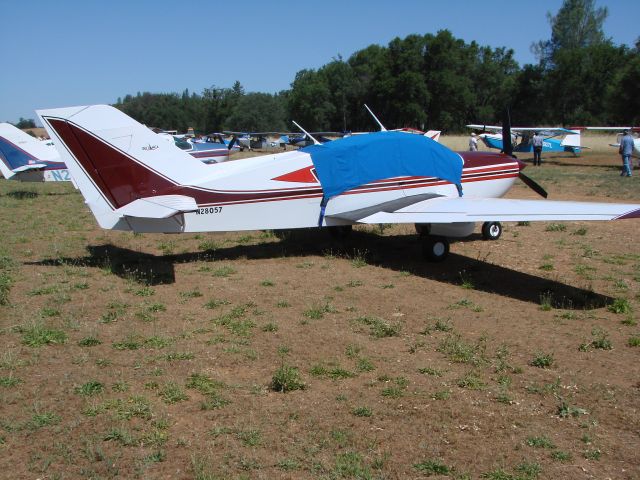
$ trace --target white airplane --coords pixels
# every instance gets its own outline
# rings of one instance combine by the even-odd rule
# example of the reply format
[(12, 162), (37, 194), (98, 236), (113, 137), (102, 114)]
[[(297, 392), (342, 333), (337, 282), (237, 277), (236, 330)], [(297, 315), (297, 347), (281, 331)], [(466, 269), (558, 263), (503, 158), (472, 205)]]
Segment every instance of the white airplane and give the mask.
[[(580, 154), (582, 149), (587, 147), (581, 147), (581, 139), (580, 130), (573, 130), (557, 127), (510, 127), (514, 152), (522, 153), (533, 152), (531, 140), (535, 132), (539, 132), (544, 138), (542, 152), (570, 152), (576, 155)], [(503, 142), (502, 127), (498, 126), (474, 124), (470, 124), (465, 127), (475, 130), (493, 133), (480, 133), (478, 136), (488, 148), (495, 149), (503, 151)]]
[[(439, 142), (441, 131), (431, 130), (424, 132), (420, 130), (411, 128), (400, 128), (391, 130), (392, 131), (399, 131), (405, 133), (416, 134), (425, 136), (437, 142)], [(369, 113), (380, 127), (380, 131), (388, 131), (386, 128), (368, 106), (366, 103), (364, 106)]]
[(70, 175), (57, 150), (51, 141), (43, 141), (35, 138), (9, 123), (0, 123), (0, 171), (6, 179), (31, 182), (52, 181), (70, 181)]
[(587, 130), (602, 131), (608, 131), (619, 132), (617, 135), (617, 139), (616, 143), (608, 144), (613, 147), (619, 148), (622, 135), (624, 130), (628, 130), (634, 134), (634, 145), (633, 156), (639, 158), (640, 158), (640, 138), (639, 134), (640, 130), (640, 127), (579, 127)]
[(100, 226), (105, 229), (167, 233), (332, 227), (347, 231), (354, 224), (415, 223), (424, 231), (424, 254), (431, 261), (442, 261), (449, 253), (449, 237), (466, 237), (474, 231), (475, 222), (484, 222), (483, 231), (486, 238), (497, 239), (501, 232), (500, 221), (521, 221), (608, 220), (640, 217), (640, 205), (629, 204), (501, 199), (518, 177), (541, 194), (544, 190), (520, 172), (525, 165), (509, 155), (485, 152), (454, 152), (424, 136), (392, 132), (380, 132), (357, 136), (293, 151), (207, 166), (167, 142), (159, 141), (155, 134), (119, 110), (105, 105), (97, 105), (44, 110), (37, 112)]

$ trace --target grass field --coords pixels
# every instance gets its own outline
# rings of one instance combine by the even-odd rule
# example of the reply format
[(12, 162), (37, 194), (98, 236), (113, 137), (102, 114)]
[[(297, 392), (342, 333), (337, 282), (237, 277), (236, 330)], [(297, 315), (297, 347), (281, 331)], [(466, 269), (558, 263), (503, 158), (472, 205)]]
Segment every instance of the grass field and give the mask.
[[(345, 478), (378, 479), (429, 477), (463, 479), (639, 478), (638, 435), (640, 431), (640, 254), (638, 221), (508, 224), (499, 242), (483, 242), (478, 234), (452, 245), (452, 256), (442, 264), (425, 264), (412, 226), (359, 226), (347, 243), (335, 243), (323, 231), (303, 230), (284, 236), (268, 232), (186, 235), (138, 235), (100, 230), (71, 184), (24, 184), (0, 180), (0, 341), (0, 477), (58, 479), (93, 478)], [(619, 159), (605, 137), (594, 137), (592, 150), (579, 157), (564, 155), (544, 158), (544, 166), (526, 171), (549, 190), (550, 198), (640, 203), (640, 179), (619, 178)], [(535, 194), (519, 183), (510, 192), (511, 197), (534, 198)], [(466, 142), (466, 137), (443, 138), (443, 143)]]

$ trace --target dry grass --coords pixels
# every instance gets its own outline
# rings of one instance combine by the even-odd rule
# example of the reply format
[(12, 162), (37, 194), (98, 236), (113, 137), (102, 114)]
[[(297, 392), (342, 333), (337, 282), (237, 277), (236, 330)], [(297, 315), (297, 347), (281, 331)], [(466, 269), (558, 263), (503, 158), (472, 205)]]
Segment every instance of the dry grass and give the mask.
[[(477, 235), (452, 245), (452, 256), (442, 265), (425, 264), (420, 257), (420, 245), (411, 226), (362, 227), (343, 245), (316, 231), (300, 231), (283, 240), (267, 232), (171, 236), (100, 231), (72, 185), (31, 185), (0, 181), (0, 271), (7, 279), (8, 305), (0, 305), (0, 402), (0, 467), (13, 478), (407, 478), (436, 474), (459, 478), (582, 478), (640, 478), (637, 451), (639, 369), (637, 351), (640, 274), (638, 222), (572, 223), (548, 232), (545, 224), (507, 224), (499, 242), (482, 242)], [(549, 189), (551, 198), (640, 202), (638, 177), (624, 181), (618, 175), (618, 157), (608, 152), (549, 157), (544, 167), (529, 172)], [(528, 188), (517, 184), (510, 196), (534, 198)], [(531, 364), (542, 353), (554, 359), (543, 368)], [(612, 349), (595, 347), (602, 337)], [(548, 439), (543, 449), (533, 439)], [(354, 263), (366, 251), (366, 262)]]

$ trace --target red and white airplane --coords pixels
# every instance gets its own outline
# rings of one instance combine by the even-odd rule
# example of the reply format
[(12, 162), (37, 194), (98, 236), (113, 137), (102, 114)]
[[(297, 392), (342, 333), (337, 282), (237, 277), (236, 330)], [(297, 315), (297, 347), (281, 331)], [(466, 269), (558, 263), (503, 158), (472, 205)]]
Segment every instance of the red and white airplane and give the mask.
[(105, 229), (168, 233), (328, 227), (350, 228), (353, 224), (414, 223), (426, 231), (424, 249), (426, 257), (435, 261), (444, 259), (449, 251), (449, 238), (469, 236), (474, 230), (475, 222), (484, 222), (483, 232), (487, 238), (499, 238), (501, 231), (500, 221), (519, 221), (608, 220), (640, 217), (640, 205), (627, 204), (501, 199), (519, 177), (540, 193), (545, 192), (521, 172), (524, 164), (505, 154), (482, 152), (454, 152), (424, 136), (392, 132), (380, 132), (351, 137), (294, 151), (251, 158), (207, 166), (166, 142), (159, 140), (156, 134), (115, 108), (103, 105), (43, 110), (37, 112), (100, 226)]

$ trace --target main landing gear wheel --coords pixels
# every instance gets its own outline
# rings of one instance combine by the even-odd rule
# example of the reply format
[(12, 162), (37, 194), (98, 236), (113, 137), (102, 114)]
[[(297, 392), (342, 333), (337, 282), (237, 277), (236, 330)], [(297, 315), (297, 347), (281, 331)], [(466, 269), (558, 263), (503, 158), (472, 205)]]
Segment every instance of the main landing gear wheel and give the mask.
[(450, 244), (447, 238), (440, 236), (426, 236), (423, 241), (423, 254), (426, 259), (431, 262), (441, 262), (448, 256), (450, 249)]
[(483, 239), (488, 240), (495, 240), (499, 239), (502, 233), (502, 226), (500, 222), (484, 222), (482, 228), (482, 233)]

